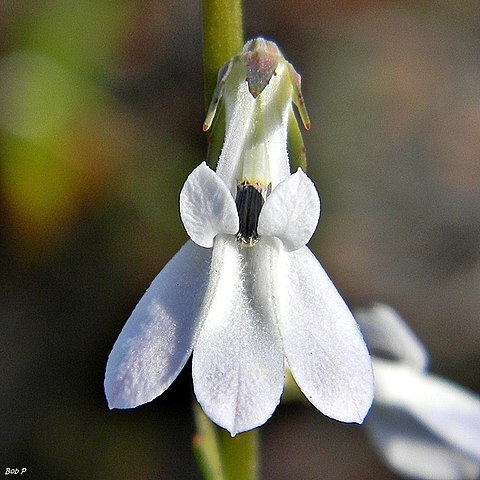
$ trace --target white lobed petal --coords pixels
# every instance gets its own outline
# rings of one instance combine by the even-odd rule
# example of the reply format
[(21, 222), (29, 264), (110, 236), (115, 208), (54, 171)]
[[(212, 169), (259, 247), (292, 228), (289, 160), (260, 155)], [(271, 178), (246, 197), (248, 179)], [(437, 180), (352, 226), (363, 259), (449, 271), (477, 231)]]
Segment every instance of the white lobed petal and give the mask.
[(293, 251), (299, 249), (309, 241), (315, 230), (320, 214), (320, 202), (318, 194), (313, 183), (299, 167), (296, 173), (290, 176), (278, 185), (268, 197), (259, 215), (258, 232), (259, 236), (273, 236), (279, 238), (287, 251)]
[(318, 261), (306, 246), (294, 252), (281, 252), (279, 262), (279, 283), (278, 294), (280, 301), (280, 332), (283, 339), (286, 358), (297, 384), (312, 404), (327, 416), (341, 421), (361, 423), (371, 405), (373, 397), (373, 377), (370, 357), (357, 324), (345, 303)]
[(375, 395), (376, 403), (383, 405), (396, 406), (409, 412), (425, 425), (429, 429), (445, 441), (480, 461), (480, 398), (467, 390), (451, 382), (433, 375), (417, 371), (404, 365), (378, 359), (374, 361), (376, 384)]
[[(217, 175), (221, 178), (229, 189), (232, 196), (236, 196), (236, 191), (238, 180), (242, 175), (242, 160), (245, 147), (250, 135), (251, 127), (256, 111), (256, 102), (249, 92), (247, 82), (244, 81), (237, 85), (233, 85), (227, 84), (224, 94), (226, 128), (224, 141), (216, 170)], [(238, 63), (231, 66), (234, 74), (240, 69)]]
[(200, 248), (189, 240), (156, 277), (130, 316), (114, 345), (107, 362), (104, 385), (108, 403), (110, 408), (132, 408), (152, 400), (164, 392), (178, 375), (191, 354), (195, 335), (198, 312), (207, 286), (211, 254), (211, 250)]
[(205, 412), (214, 422), (230, 431), (232, 436), (263, 424), (271, 415), (279, 402), (284, 383), (284, 358), (280, 337), (275, 325), (273, 306), (275, 294), (272, 290), (271, 272), (272, 264), (276, 263), (278, 244), (275, 249), (267, 239), (261, 239), (253, 248), (243, 247), (231, 237), (217, 236), (214, 244), (209, 287), (202, 309), (202, 326), (194, 349), (193, 360), (193, 378), (196, 397)]
[(192, 240), (199, 245), (206, 248), (212, 247), (214, 237), (220, 233), (236, 234), (239, 228), (239, 221), (235, 201), (223, 181), (203, 162), (189, 175), (182, 189), (180, 196), (180, 213), (185, 229)]
[(447, 443), (443, 439), (432, 432), (410, 412), (388, 405), (377, 405), (375, 402), (365, 421), (367, 432), (377, 452), (388, 467), (402, 476), (419, 480), (471, 480), (478, 479), (480, 474), (480, 463)]
[(417, 370), (422, 371), (427, 369), (428, 365), (428, 353), (423, 345), (408, 325), (393, 308), (385, 304), (377, 303), (371, 308), (359, 308), (354, 310), (355, 317), (360, 325), (363, 334), (372, 356), (383, 356), (406, 364)]
[(225, 139), (219, 159), (216, 171), (231, 191), (232, 195), (236, 195), (237, 183), (246, 179), (253, 183), (258, 182), (266, 184), (271, 183), (273, 188), (290, 175), (290, 170), (287, 149), (287, 132), (289, 115), (292, 109), (292, 85), (284, 62), (279, 63), (275, 73), (262, 93), (255, 100), (250, 92), (246, 80), (246, 68), (242, 61), (238, 59), (233, 62), (223, 93), (226, 121)]

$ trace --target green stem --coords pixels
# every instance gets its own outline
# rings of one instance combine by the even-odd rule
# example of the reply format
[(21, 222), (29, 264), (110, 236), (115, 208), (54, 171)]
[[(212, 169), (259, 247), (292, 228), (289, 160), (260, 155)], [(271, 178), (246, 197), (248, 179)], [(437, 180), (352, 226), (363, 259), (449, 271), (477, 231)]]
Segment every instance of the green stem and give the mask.
[[(216, 85), (218, 72), (225, 62), (241, 51), (244, 41), (242, 19), (242, 0), (202, 0), (202, 21), (203, 43), (204, 77), (204, 88), (205, 110), (207, 111)], [(209, 145), (207, 155), (207, 162), (211, 168), (215, 168), (223, 144), (225, 129), (225, 113), (221, 104), (213, 125), (208, 135)]]
[[(259, 480), (259, 429), (240, 434), (233, 438), (224, 430), (217, 427), (207, 418), (197, 404), (194, 408), (197, 432), (193, 441), (194, 449), (200, 468), (205, 479), (210, 480)], [(202, 0), (203, 54), (204, 58), (205, 110), (207, 110), (217, 81), (217, 74), (222, 65), (232, 57), (240, 52), (244, 44), (242, 18), (242, 0)], [(217, 120), (217, 126), (212, 128), (210, 151), (218, 153), (223, 142), (224, 128), (224, 113), (220, 111)], [(210, 153), (210, 157), (215, 161), (217, 156)]]
[(221, 66), (232, 57), (240, 52), (243, 46), (242, 5), (242, 0), (202, 0), (202, 19), (203, 41), (204, 68), (205, 90), (205, 108), (207, 109), (210, 102), (217, 79), (217, 74)]
[(260, 433), (259, 429), (239, 434), (234, 438), (225, 430), (218, 427), (207, 417), (198, 404), (194, 401), (194, 415), (196, 432), (193, 438), (193, 448), (199, 468), (205, 480), (259, 480), (259, 439)]
[(208, 418), (202, 410), (199, 404), (194, 401), (194, 415), (196, 431), (192, 443), (194, 453), (200, 470), (205, 480), (227, 480), (222, 462), (222, 455), (220, 443), (218, 436), (217, 428)]
[(259, 471), (259, 459), (260, 431), (258, 428), (253, 430), (239, 434), (233, 439), (228, 432), (223, 429), (219, 431), (220, 448), (225, 476), (226, 480), (257, 480), (260, 478)]

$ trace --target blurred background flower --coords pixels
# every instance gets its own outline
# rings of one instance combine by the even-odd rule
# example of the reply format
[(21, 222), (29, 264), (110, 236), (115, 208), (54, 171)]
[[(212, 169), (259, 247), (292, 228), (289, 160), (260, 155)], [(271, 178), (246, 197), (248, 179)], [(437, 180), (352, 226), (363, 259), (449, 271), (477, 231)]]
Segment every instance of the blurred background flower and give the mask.
[[(0, 280), (0, 365), (3, 376), (0, 394), (1, 467), (27, 467), (33, 478), (172, 479), (199, 478), (189, 446), (193, 429), (190, 407), (192, 393), (189, 366), (161, 399), (134, 411), (108, 411), (103, 391), (104, 364), (117, 334), (149, 282), (186, 239), (178, 213), (178, 193), (188, 173), (206, 157), (206, 141), (201, 129), (203, 118), (200, 13), (197, 1), (47, 0), (43, 2), (0, 0)], [(430, 352), (430, 369), (479, 393), (480, 283), (480, 4), (474, 0), (450, 1), (310, 1), (282, 2), (245, 0), (246, 38), (262, 35), (275, 40), (302, 75), (304, 93), (313, 127), (305, 136), (310, 174), (323, 198), (323, 217), (310, 246), (329, 272), (350, 306), (381, 300), (392, 304), (407, 318)], [(263, 430), (263, 477), (285, 479), (394, 479), (370, 451), (361, 428), (331, 421), (308, 406), (282, 406)]]
[(367, 432), (374, 448), (387, 466), (404, 478), (421, 480), (478, 480), (480, 473), (480, 397), (440, 376), (433, 375), (428, 372), (428, 353), (421, 342), (397, 312), (387, 305), (378, 303), (369, 308), (354, 309), (354, 313), (360, 324), (370, 351), (375, 374), (375, 401), (365, 421)]

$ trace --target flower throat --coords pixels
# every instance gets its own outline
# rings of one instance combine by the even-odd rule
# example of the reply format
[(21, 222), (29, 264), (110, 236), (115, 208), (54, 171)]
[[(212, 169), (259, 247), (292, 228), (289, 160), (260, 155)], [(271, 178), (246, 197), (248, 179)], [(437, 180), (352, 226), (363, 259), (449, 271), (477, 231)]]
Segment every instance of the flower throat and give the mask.
[(236, 240), (248, 246), (253, 246), (257, 241), (259, 237), (257, 230), (260, 212), (265, 202), (266, 196), (271, 192), (271, 183), (266, 187), (258, 182), (254, 183), (244, 180), (237, 187), (237, 192), (235, 202), (239, 218), (239, 230), (236, 235)]

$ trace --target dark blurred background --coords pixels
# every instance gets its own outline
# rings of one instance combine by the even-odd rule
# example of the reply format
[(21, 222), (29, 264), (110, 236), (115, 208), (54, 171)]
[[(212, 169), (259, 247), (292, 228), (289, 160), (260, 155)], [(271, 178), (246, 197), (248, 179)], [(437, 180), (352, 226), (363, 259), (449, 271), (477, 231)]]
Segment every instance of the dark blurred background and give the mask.
[[(187, 174), (206, 157), (206, 141), (201, 129), (203, 113), (200, 13), (198, 1), (2, 0), (0, 4), (0, 374), (0, 469), (26, 467), (28, 479), (200, 479), (190, 450), (192, 389), (189, 363), (171, 389), (152, 403), (130, 411), (108, 411), (103, 391), (105, 361), (123, 324), (150, 281), (187, 238), (178, 215), (178, 194)], [(480, 324), (480, 3), (476, 0), (438, 1), (245, 1), (246, 38), (262, 35), (275, 40), (303, 77), (304, 93), (313, 127), (305, 136), (310, 172), (323, 200), (322, 220), (310, 245), (351, 307), (378, 301), (390, 303), (407, 319), (431, 352), (431, 370), (479, 392)], [(306, 405), (281, 405), (263, 429), (262, 455), (264, 479), (394, 479), (373, 454), (361, 427), (337, 423)]]

